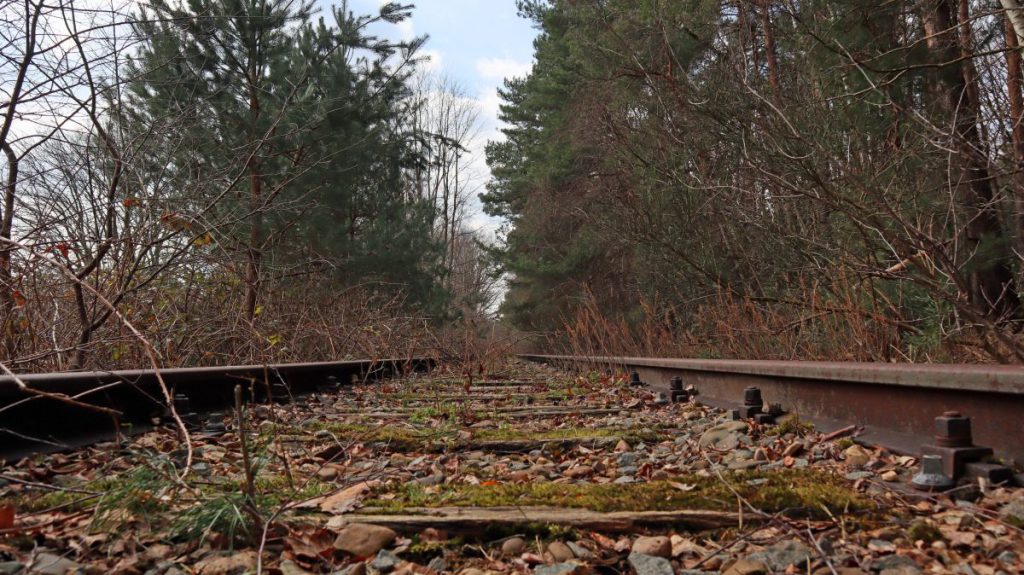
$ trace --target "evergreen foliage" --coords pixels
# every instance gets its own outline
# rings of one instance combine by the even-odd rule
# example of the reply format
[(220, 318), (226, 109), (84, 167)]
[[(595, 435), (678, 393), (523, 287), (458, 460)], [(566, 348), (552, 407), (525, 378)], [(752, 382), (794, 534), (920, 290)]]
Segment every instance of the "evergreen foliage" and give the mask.
[[(501, 110), (507, 140), (487, 147), (494, 179), (484, 197), (485, 209), (510, 223), (505, 244), (492, 253), (512, 278), (503, 313), (520, 327), (555, 333), (592, 305), (609, 319), (622, 318), (628, 327), (651, 321), (682, 337), (715, 337), (689, 328), (724, 309), (750, 309), (784, 319), (773, 329), (814, 331), (814, 318), (840, 317), (886, 334), (866, 357), (888, 360), (909, 348), (892, 341), (922, 341), (921, 329), (958, 330), (1012, 326), (1021, 318), (1016, 289), (1021, 241), (1017, 160), (1000, 149), (1011, 139), (1003, 80), (1004, 14), (974, 13), (973, 5), (942, 0), (927, 3), (823, 0), (795, 4), (766, 0), (655, 2), (540, 0), (519, 2), (520, 12), (539, 28), (532, 74), (506, 83)], [(1000, 345), (1014, 347), (1003, 333)], [(958, 26), (965, 9), (970, 20)]]
[[(302, 266), (329, 267), (340, 285), (371, 285), (378, 291), (401, 293), (412, 305), (439, 315), (447, 305), (438, 261), (439, 245), (433, 236), (434, 206), (408, 192), (408, 172), (421, 160), (412, 142), (418, 137), (407, 120), (417, 104), (408, 85), (418, 61), (417, 52), (425, 38), (399, 43), (384, 41), (365, 32), (373, 21), (399, 22), (409, 16), (409, 7), (389, 2), (374, 16), (356, 16), (344, 2), (314, 22), (312, 5), (288, 0), (190, 0), (185, 4), (156, 0), (140, 14), (139, 34), (147, 40), (132, 65), (131, 105), (128, 126), (148, 126), (169, 119), (152, 137), (154, 161), (165, 160), (170, 145), (174, 151), (167, 166), (182, 197), (171, 213), (193, 225), (188, 231), (199, 235), (215, 228), (217, 245), (237, 257), (238, 282), (256, 282), (297, 272)], [(247, 266), (256, 276), (241, 273)]]

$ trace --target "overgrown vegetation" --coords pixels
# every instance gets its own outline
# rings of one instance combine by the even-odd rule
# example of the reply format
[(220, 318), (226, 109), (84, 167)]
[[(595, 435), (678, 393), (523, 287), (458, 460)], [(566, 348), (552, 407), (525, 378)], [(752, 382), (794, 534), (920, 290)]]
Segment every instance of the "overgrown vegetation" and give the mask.
[(509, 221), (511, 230), (496, 256), (513, 279), (502, 312), (519, 327), (550, 335), (546, 343), (574, 352), (619, 355), (904, 361), (1023, 361), (1024, 348), (1019, 337), (1021, 259), (1024, 140), (1021, 60), (1012, 19), (995, 5), (950, 0), (879, 2), (875, 0), (635, 2), (627, 0), (520, 0), (520, 12), (539, 28), (532, 73), (505, 82), (502, 113), (508, 139), (488, 146), (488, 160), (495, 176), (484, 198), (486, 210)]
[(15, 371), (220, 364), (415, 355), (430, 350), (463, 351), (465, 332), (479, 337), (496, 293), (476, 234), (464, 226), (472, 181), (456, 167), (470, 163), (469, 148), (477, 128), (477, 109), (458, 87), (426, 72), (423, 37), (390, 41), (370, 31), (409, 20), (413, 7), (386, 1), (372, 14), (362, 14), (346, 1), (320, 6), (288, 1), (158, 0), (95, 8), (38, 2), (6, 5), (2, 27), (7, 43), (0, 79), (17, 89), (6, 94), (0, 129), (5, 184), (0, 205), (0, 361)]
[(679, 509), (736, 510), (737, 494), (756, 509), (769, 513), (782, 512), (793, 515), (826, 518), (831, 514), (855, 513), (870, 510), (872, 505), (855, 492), (841, 479), (827, 472), (803, 470), (794, 471), (746, 472), (727, 475), (724, 480), (714, 476), (685, 475), (675, 478), (673, 482), (662, 481), (628, 484), (505, 483), (496, 485), (447, 485), (439, 491), (428, 490), (418, 485), (408, 485), (394, 493), (394, 498), (367, 500), (366, 506), (390, 512), (402, 511), (409, 508), (463, 506), (476, 507), (523, 506), (549, 506), (587, 509), (600, 512), (623, 511), (664, 511)]

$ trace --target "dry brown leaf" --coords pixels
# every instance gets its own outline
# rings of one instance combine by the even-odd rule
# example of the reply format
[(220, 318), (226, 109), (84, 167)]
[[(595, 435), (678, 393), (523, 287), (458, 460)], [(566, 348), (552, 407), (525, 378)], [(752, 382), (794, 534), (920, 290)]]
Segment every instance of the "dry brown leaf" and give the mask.
[(372, 480), (353, 485), (336, 493), (326, 496), (318, 500), (309, 501), (307, 505), (317, 505), (323, 511), (328, 513), (339, 514), (345, 513), (352, 510), (365, 495), (381, 484), (379, 480)]
[(0, 507), (0, 529), (11, 529), (14, 527), (16, 514), (15, 508), (12, 504), (8, 504)]
[(248, 551), (237, 552), (227, 556), (216, 556), (208, 557), (196, 563), (195, 570), (198, 575), (238, 575), (244, 572), (254, 569), (257, 563), (258, 556), (255, 551), (248, 550)]

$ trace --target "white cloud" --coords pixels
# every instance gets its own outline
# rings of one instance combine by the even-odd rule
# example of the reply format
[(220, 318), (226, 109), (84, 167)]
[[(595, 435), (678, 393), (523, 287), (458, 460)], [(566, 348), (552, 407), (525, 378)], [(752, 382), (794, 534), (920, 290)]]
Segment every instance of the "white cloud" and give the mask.
[[(480, 176), (479, 190), (483, 191), (485, 182), (490, 178), (490, 172), (486, 162), (485, 146), (488, 141), (503, 141), (505, 136), (501, 131), (502, 123), (499, 118), (501, 99), (497, 91), (506, 78), (528, 76), (532, 69), (532, 63), (523, 62), (508, 58), (478, 58), (475, 62), (476, 71), (485, 86), (477, 93), (476, 104), (479, 110), (480, 135), (469, 144), (471, 169)], [(486, 238), (492, 239), (496, 238), (501, 221), (483, 214), (477, 197), (469, 223), (471, 227), (483, 233)]]
[(412, 40), (415, 36), (414, 26), (411, 18), (408, 18), (399, 22), (395, 25), (399, 33), (400, 38), (404, 41)]
[(529, 74), (532, 68), (532, 63), (526, 62), (522, 62), (509, 58), (478, 58), (475, 63), (477, 74), (485, 79), (492, 80), (503, 80), (510, 77), (523, 77)]
[(418, 51), (419, 56), (424, 58), (424, 62), (420, 66), (421, 69), (428, 73), (434, 73), (440, 71), (443, 66), (443, 56), (441, 52), (435, 49), (425, 48)]

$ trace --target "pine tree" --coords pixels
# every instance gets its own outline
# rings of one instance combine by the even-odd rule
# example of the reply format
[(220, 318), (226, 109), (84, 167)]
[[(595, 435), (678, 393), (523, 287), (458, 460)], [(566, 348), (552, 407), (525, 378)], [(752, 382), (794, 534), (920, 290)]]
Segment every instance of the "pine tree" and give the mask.
[(424, 38), (395, 43), (371, 36), (365, 31), (373, 22), (398, 22), (409, 16), (410, 7), (388, 2), (376, 16), (356, 16), (345, 3), (331, 10), (331, 24), (322, 18), (312, 22), (312, 6), (287, 0), (193, 0), (181, 6), (158, 0), (143, 17), (140, 31), (147, 40), (132, 70), (140, 79), (133, 87), (134, 114), (150, 123), (166, 118), (162, 140), (176, 143), (155, 151), (156, 164), (171, 151), (171, 162), (160, 168), (174, 173), (183, 199), (171, 214), (194, 232), (216, 227), (221, 245), (239, 256), (233, 268), (244, 286), (242, 317), (250, 322), (256, 317), (267, 258), (277, 258), (290, 267), (303, 260), (330, 263), (341, 286), (375, 282), (436, 308), (443, 303), (430, 233), (434, 211), (403, 193), (407, 169), (416, 162), (407, 127), (409, 80)]

